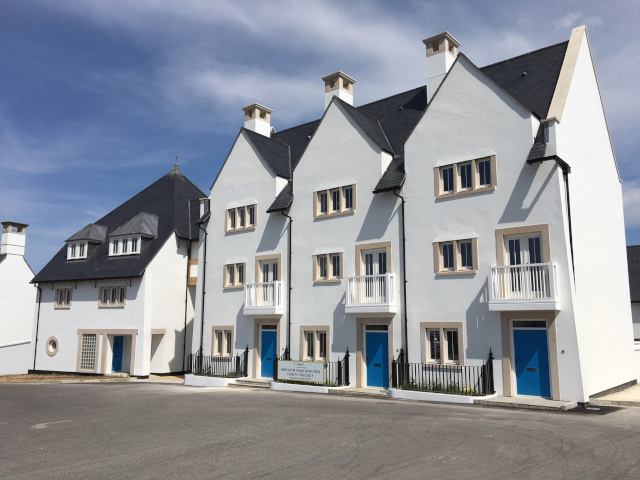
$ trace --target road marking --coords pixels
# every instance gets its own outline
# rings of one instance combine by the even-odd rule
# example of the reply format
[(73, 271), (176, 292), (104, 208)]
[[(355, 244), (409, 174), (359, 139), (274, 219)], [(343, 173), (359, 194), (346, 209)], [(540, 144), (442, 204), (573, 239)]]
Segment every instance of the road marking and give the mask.
[(62, 420), (64, 421), (59, 421), (44, 423), (37, 424), (30, 427), (30, 428), (37, 429), (44, 429), (51, 425), (62, 423), (69, 423), (72, 421), (70, 420)]

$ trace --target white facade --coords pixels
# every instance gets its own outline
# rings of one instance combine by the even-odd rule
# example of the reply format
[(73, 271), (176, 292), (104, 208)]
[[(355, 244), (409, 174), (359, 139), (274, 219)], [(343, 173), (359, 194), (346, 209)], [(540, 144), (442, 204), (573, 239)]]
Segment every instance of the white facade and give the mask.
[[(190, 344), (191, 338), (185, 339), (185, 321), (189, 329), (193, 321), (193, 299), (196, 286), (187, 286), (187, 259), (189, 243), (173, 234), (167, 240), (147, 268), (143, 276), (136, 278), (44, 283), (40, 285), (42, 292), (38, 325), (38, 338), (35, 370), (104, 374), (108, 374), (114, 371), (113, 353), (116, 339), (121, 336), (123, 343), (121, 367), (115, 369), (136, 376), (147, 376), (151, 373), (183, 372), (184, 341)], [(125, 289), (125, 301), (117, 306), (101, 306), (101, 294), (103, 288), (121, 287)], [(81, 359), (84, 339), (86, 335), (95, 336), (95, 348), (93, 360), (82, 365)], [(70, 304), (63, 306), (57, 306), (56, 295), (60, 289), (71, 289)]]
[[(292, 359), (339, 360), (350, 350), (351, 385), (379, 386), (370, 365), (388, 365), (404, 350), (409, 362), (429, 367), (481, 366), (493, 354), (495, 391), (502, 395), (537, 395), (586, 403), (591, 395), (632, 382), (636, 377), (620, 182), (585, 31), (583, 27), (574, 30), (561, 62), (555, 90), (548, 92), (548, 118), (541, 118), (456, 50), (459, 44), (447, 33), (426, 39), (428, 72), (426, 97), (430, 104), (409, 131), (403, 144), (405, 181), (376, 191), (378, 183), (397, 154), (376, 130), (382, 123), (338, 100), (330, 100), (290, 179), (277, 176), (245, 130), (241, 132), (212, 188), (207, 234), (207, 267), (199, 269), (196, 323), (203, 321), (203, 355), (220, 355), (215, 331), (232, 330), (234, 355), (250, 347), (249, 376), (270, 376), (260, 365), (269, 326), (277, 330), (275, 355), (281, 356), (288, 346)], [(283, 301), (274, 309), (251, 310), (251, 282), (261, 282), (260, 258), (278, 258)], [(228, 232), (229, 210), (256, 204), (258, 219), (254, 227)], [(288, 181), (292, 179), (293, 203), (284, 212), (264, 213)], [(245, 285), (226, 285), (229, 265), (244, 265)], [(372, 361), (368, 343), (382, 348), (384, 358)], [(289, 246), (291, 250), (291, 285), (286, 284)], [(200, 349), (200, 339), (194, 334), (192, 353)], [(529, 394), (531, 371), (537, 387)], [(404, 218), (400, 196), (406, 199)]]
[(2, 237), (0, 252), (0, 375), (13, 374), (24, 374), (31, 368), (33, 359), (33, 308), (36, 297), (36, 288), (29, 283), (33, 276), (33, 272), (25, 260), (24, 255), (26, 236), (26, 225), (9, 222), (3, 222)]
[[(206, 226), (206, 242), (201, 234), (199, 258), (204, 263), (206, 243), (206, 271), (204, 305), (202, 298), (203, 268), (198, 268), (198, 282), (200, 286), (197, 291), (192, 353), (199, 352), (202, 340), (203, 355), (214, 355), (214, 331), (232, 331), (232, 352), (225, 348), (222, 354), (231, 356), (240, 353), (249, 346), (249, 365), (259, 368), (257, 355), (260, 324), (277, 325), (278, 339), (278, 356), (282, 355), (285, 348), (286, 324), (282, 311), (287, 302), (286, 274), (288, 266), (287, 243), (287, 218), (279, 214), (265, 214), (267, 209), (277, 195), (286, 184), (286, 180), (276, 176), (269, 167), (243, 130), (238, 137), (230, 154), (216, 180), (210, 197), (211, 215)], [(265, 280), (274, 280), (269, 288), (277, 289), (279, 293), (277, 305), (245, 312), (245, 290), (243, 284), (237, 284), (237, 267), (233, 284), (227, 284), (226, 266), (242, 265), (244, 284), (263, 284), (261, 262), (277, 266), (277, 276)], [(246, 228), (241, 228), (239, 217), (236, 229), (228, 229), (228, 210), (255, 207), (253, 225), (246, 219)], [(204, 331), (201, 328), (204, 308)]]

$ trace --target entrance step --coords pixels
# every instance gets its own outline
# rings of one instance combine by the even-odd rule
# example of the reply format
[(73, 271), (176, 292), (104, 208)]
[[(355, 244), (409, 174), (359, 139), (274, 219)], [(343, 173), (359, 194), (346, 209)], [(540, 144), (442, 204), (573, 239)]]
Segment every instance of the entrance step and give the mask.
[(271, 379), (249, 378), (243, 378), (241, 379), (236, 379), (236, 383), (230, 383), (228, 387), (239, 387), (260, 388), (270, 388), (272, 380)]
[(577, 403), (572, 401), (556, 401), (545, 398), (538, 397), (522, 396), (508, 397), (500, 396), (496, 396), (489, 399), (476, 399), (474, 403), (477, 405), (492, 406), (527, 409), (557, 411), (566, 411), (577, 407)]
[(388, 390), (380, 388), (362, 387), (364, 388), (352, 387), (343, 388), (329, 389), (329, 393), (339, 395), (343, 395), (374, 398), (390, 398), (389, 395)]
[(112, 372), (110, 373), (105, 374), (105, 377), (128, 378), (130, 377), (129, 373), (123, 372)]

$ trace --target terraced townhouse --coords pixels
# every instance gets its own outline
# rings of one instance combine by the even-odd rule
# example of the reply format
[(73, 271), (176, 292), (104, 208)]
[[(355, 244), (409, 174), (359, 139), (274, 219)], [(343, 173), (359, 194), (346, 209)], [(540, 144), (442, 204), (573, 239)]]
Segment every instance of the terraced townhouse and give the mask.
[(458, 50), (461, 44), (447, 32), (425, 39), (427, 84), (356, 108), (355, 80), (341, 71), (323, 78), (325, 111), (319, 120), (277, 132), (271, 125), (273, 111), (257, 103), (244, 108), (244, 123), (202, 209), (199, 259), (207, 258), (198, 273), (192, 353), (213, 357), (232, 357), (248, 349), (247, 372), (253, 378), (271, 378), (276, 357), (333, 362), (348, 357), (352, 385), (389, 388), (393, 361), (401, 356), (418, 369), (481, 366), (493, 355), (495, 392), (505, 396), (528, 395), (584, 402), (592, 395), (636, 381), (620, 180), (585, 28), (575, 28), (567, 41), (480, 68)]

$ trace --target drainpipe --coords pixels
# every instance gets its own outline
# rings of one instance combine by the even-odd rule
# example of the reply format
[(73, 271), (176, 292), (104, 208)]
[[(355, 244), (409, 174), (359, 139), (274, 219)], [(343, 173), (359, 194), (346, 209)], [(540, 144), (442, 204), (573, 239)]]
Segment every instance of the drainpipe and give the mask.
[(183, 346), (183, 374), (185, 371), (186, 344), (187, 326), (188, 297), (189, 278), (190, 270), (190, 263), (191, 255), (190, 257), (191, 249), (191, 242), (186, 242), (188, 255), (187, 256), (187, 269), (185, 287), (185, 296), (184, 319), (184, 323)]
[(37, 318), (37, 322), (35, 338), (34, 347), (34, 356), (33, 369), (35, 372), (36, 366), (37, 347), (38, 339), (39, 323), (40, 311), (41, 299), (42, 289), (36, 284), (35, 286), (38, 292), (38, 301)]
[(206, 264), (207, 242), (207, 230), (202, 228), (202, 224), (199, 224), (199, 228), (204, 234), (203, 254), (202, 277), (202, 288), (201, 311), (201, 325), (200, 340), (199, 359), (200, 365), (202, 365), (203, 349), (203, 341), (204, 319), (204, 313), (206, 288)]
[(289, 358), (291, 354), (290, 344), (291, 336), (291, 294), (292, 288), (291, 284), (292, 260), (292, 218), (281, 210), (281, 214), (289, 219), (288, 238), (288, 302), (287, 315), (288, 319), (287, 328), (287, 350)]
[(572, 270), (574, 274), (574, 282), (575, 280), (575, 266), (573, 244), (573, 242), (571, 212), (569, 188), (569, 183), (568, 174), (571, 173), (571, 168), (569, 164), (556, 155), (551, 155), (549, 156), (532, 160), (527, 160), (528, 165), (532, 165), (535, 163), (543, 163), (544, 161), (553, 160), (562, 169), (563, 175), (563, 179), (565, 183), (567, 210), (569, 237), (572, 266)]
[(409, 359), (408, 342), (408, 324), (407, 301), (407, 293), (406, 286), (407, 282), (406, 277), (406, 247), (405, 224), (405, 201), (404, 197), (398, 194), (398, 190), (394, 190), (394, 195), (401, 199), (402, 227), (402, 248), (403, 270), (403, 308), (404, 312), (405, 334), (405, 350), (407, 363)]

